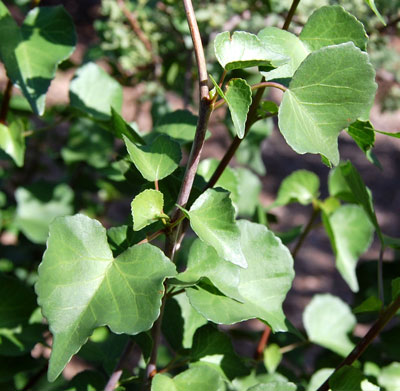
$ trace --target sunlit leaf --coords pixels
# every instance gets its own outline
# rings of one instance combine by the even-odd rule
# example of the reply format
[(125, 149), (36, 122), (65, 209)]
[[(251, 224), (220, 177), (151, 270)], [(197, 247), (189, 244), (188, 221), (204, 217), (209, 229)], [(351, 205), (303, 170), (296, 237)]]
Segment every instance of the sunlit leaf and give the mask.
[(19, 167), (22, 167), (24, 163), (25, 148), (25, 140), (23, 135), (24, 127), (22, 121), (13, 121), (7, 126), (0, 123), (0, 149), (1, 149), (14, 160), (15, 164)]

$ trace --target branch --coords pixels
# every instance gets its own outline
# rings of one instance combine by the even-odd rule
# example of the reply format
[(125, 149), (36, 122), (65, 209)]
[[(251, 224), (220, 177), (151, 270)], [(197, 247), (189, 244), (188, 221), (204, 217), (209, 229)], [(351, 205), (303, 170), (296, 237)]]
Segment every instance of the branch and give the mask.
[(5, 124), (6, 124), (6, 121), (9, 108), (9, 103), (11, 98), (13, 85), (10, 79), (8, 79), (6, 87), (4, 93), (1, 106), (0, 117), (0, 123)]
[(382, 330), (385, 326), (395, 315), (400, 308), (400, 295), (394, 300), (380, 316), (364, 337), (359, 342), (350, 354), (337, 366), (335, 370), (329, 378), (319, 387), (317, 391), (329, 391), (329, 381), (333, 375), (337, 373), (339, 369), (346, 365), (350, 365), (359, 358), (366, 349), (373, 341)]
[(262, 359), (264, 351), (266, 346), (271, 332), (271, 328), (267, 325), (264, 330), (259, 342), (255, 353), (255, 357), (254, 357), (257, 361)]
[(300, 0), (293, 0), (293, 2), (286, 18), (284, 24), (282, 28), (284, 30), (288, 30), (288, 29), (293, 17), (298, 5), (300, 2)]

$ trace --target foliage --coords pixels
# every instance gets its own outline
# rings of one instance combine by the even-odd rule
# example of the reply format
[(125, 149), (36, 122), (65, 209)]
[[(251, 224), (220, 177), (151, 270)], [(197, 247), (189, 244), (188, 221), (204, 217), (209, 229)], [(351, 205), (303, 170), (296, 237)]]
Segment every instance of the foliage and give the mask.
[[(381, 27), (393, 8), (391, 2), (366, 1), (355, 6), (346, 1), (301, 1), (292, 32), (279, 28), (284, 14), (286, 28), (292, 20), (291, 2), (246, 0), (193, 2), (207, 59), (204, 63), (189, 1), (146, 1), (102, 1), (100, 18), (94, 22), (101, 41), (87, 50), (81, 65), (69, 60), (77, 41), (73, 20), (63, 6), (45, 7), (21, 0), (8, 7), (0, 0), (0, 58), (7, 73), (0, 114), (0, 239), (5, 246), (0, 259), (0, 389), (8, 390), (184, 390), (247, 391), (397, 390), (400, 383), (398, 353), (399, 317), (381, 334), (386, 324), (398, 315), (400, 304), (398, 263), (382, 264), (386, 246), (398, 250), (400, 239), (384, 235), (376, 215), (373, 196), (353, 162), (341, 162), (338, 139), (343, 129), (372, 164), (380, 165), (373, 153), (376, 132), (395, 140), (400, 134), (379, 131), (368, 121), (376, 90), (376, 54), (380, 52), (376, 26)], [(302, 295), (293, 287), (296, 255), (318, 219), (331, 245), (336, 270), (355, 297), (352, 305), (329, 293), (315, 295), (303, 311), (303, 326), (294, 327), (283, 307), (287, 294)], [(293, 172), (282, 181), (274, 201), (267, 206), (260, 201), (264, 168), (261, 145), (271, 132), (275, 115), (279, 130), (290, 147), (299, 154), (317, 153), (330, 171), (326, 179), (304, 169)], [(153, 130), (147, 134), (123, 118), (124, 86), (146, 81), (140, 100), (152, 100)], [(309, 223), (284, 233), (273, 230), (274, 209), (296, 203), (312, 211)], [(214, 126), (221, 117), (229, 131), (230, 145), (222, 159), (199, 159), (206, 139), (215, 137)], [(65, 70), (75, 74), (69, 82), (69, 105), (45, 105), (46, 94), (52, 80)], [(375, 231), (380, 252), (376, 272), (370, 273), (371, 262), (359, 264), (359, 259), (373, 243)], [(91, 367), (68, 381), (61, 374), (77, 356)], [(181, 95), (187, 109), (172, 110), (165, 95), (172, 90)], [(229, 326), (254, 318), (265, 328), (264, 333)], [(357, 323), (374, 323), (361, 341), (352, 334)], [(265, 89), (278, 89), (282, 96), (279, 103), (261, 98)], [(235, 352), (240, 340), (245, 339), (256, 355)], [(50, 360), (30, 355), (33, 349), (51, 348)], [(307, 360), (309, 346), (317, 346), (318, 362), (310, 364)], [(226, 117), (213, 113), (226, 106)], [(234, 156), (239, 165), (228, 166)], [(287, 245), (296, 239), (291, 253)], [(371, 342), (381, 332), (379, 342)], [(123, 371), (129, 361), (131, 371)]]

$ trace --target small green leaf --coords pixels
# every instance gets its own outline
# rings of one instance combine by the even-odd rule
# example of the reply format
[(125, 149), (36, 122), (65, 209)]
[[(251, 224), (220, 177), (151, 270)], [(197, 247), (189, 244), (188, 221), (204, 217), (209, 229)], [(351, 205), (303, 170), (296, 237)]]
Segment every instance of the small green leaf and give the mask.
[(333, 374), (329, 381), (330, 386), (332, 391), (362, 391), (361, 384), (364, 378), (363, 374), (359, 369), (349, 366), (345, 366), (340, 368), (337, 372)]
[(94, 63), (88, 63), (78, 69), (73, 80), (71, 81), (69, 93), (71, 106), (87, 114), (95, 119), (102, 121), (106, 121), (111, 119), (111, 108), (120, 113), (122, 106), (122, 89), (121, 85), (104, 71), (101, 67)]
[(362, 151), (366, 152), (371, 149), (374, 145), (375, 141), (375, 136), (374, 129), (372, 125), (369, 121), (356, 121), (348, 127), (347, 131), (360, 148)]
[(400, 390), (400, 362), (392, 362), (391, 364), (382, 368), (380, 373), (378, 377), (378, 381), (379, 385), (383, 387), (387, 390), (395, 391)]
[(355, 198), (351, 189), (348, 185), (341, 171), (341, 167), (343, 164), (342, 162), (340, 165), (332, 169), (329, 174), (328, 181), (328, 188), (330, 196), (341, 200), (346, 202), (353, 203), (357, 203), (357, 200)]
[(342, 7), (338, 5), (333, 6), (325, 6), (317, 9), (310, 17), (304, 27), (299, 37), (307, 46), (310, 51), (314, 51), (327, 46), (340, 44), (348, 42), (352, 42), (358, 47), (365, 52), (368, 39), (362, 23), (357, 20), (354, 16), (349, 13)]
[(159, 135), (150, 145), (138, 146), (131, 142), (127, 137), (123, 136), (128, 152), (132, 161), (145, 179), (152, 182), (160, 180), (171, 174), (178, 166), (182, 156), (180, 146), (177, 142), (173, 141), (169, 136), (164, 135)]
[(17, 84), (28, 101), (36, 114), (42, 115), (45, 107), (45, 96), (51, 82), (55, 75), (58, 64), (68, 58), (73, 51), (76, 43), (76, 37), (72, 19), (62, 6), (48, 7), (35, 7), (29, 12), (20, 28), (10, 14), (6, 6), (0, 1), (0, 36), (8, 38), (0, 40), (0, 57), (6, 68), (8, 76), (14, 84)]
[(195, 233), (205, 242), (210, 245), (215, 249), (219, 256), (226, 260), (242, 267), (247, 267), (247, 263), (242, 251), (240, 243), (240, 232), (235, 220), (235, 212), (231, 201), (229, 197), (229, 193), (219, 188), (215, 189), (208, 189), (194, 202), (189, 212), (190, 224)]
[(35, 243), (45, 243), (47, 239), (49, 230), (49, 226), (55, 217), (69, 215), (73, 213), (73, 207), (72, 203), (74, 196), (72, 189), (67, 184), (60, 184), (56, 186), (48, 183), (38, 183), (27, 187), (21, 187), (16, 190), (15, 195), (17, 203), (16, 218), (17, 225), (27, 238)]
[(282, 309), (282, 303), (291, 285), (294, 276), (293, 265), (293, 260), (288, 249), (264, 226), (243, 220), (238, 222), (241, 235), (241, 246), (248, 265), (247, 269), (240, 268), (240, 274), (238, 290), (244, 302), (242, 303), (222, 295), (217, 289), (209, 284), (201, 283), (195, 287), (186, 289), (190, 301), (194, 308), (212, 322), (220, 324), (230, 324), (257, 317), (268, 323), (274, 331), (288, 331)]
[(287, 31), (273, 27), (266, 27), (258, 33), (258, 37), (263, 44), (271, 50), (289, 58), (289, 62), (273, 70), (266, 72), (260, 72), (267, 80), (282, 78), (291, 78), (296, 70), (308, 55), (309, 51), (298, 37)]
[(274, 373), (279, 365), (282, 359), (282, 353), (281, 353), (279, 345), (275, 344), (269, 344), (265, 350), (264, 351), (264, 364), (266, 368), (269, 373)]
[(111, 120), (114, 133), (120, 138), (122, 139), (122, 135), (124, 135), (132, 142), (141, 145), (147, 144), (142, 137), (133, 127), (129, 125), (119, 113), (111, 106)]
[(400, 294), (400, 277), (393, 279), (391, 284), (392, 290), (392, 300), (396, 300), (397, 298)]
[(381, 301), (377, 298), (374, 296), (370, 296), (372, 297), (369, 297), (360, 304), (360, 305), (353, 309), (353, 313), (355, 314), (369, 312), (377, 312), (381, 310), (383, 305)]
[(303, 205), (307, 205), (311, 204), (313, 200), (317, 199), (319, 195), (319, 190), (320, 182), (317, 175), (307, 170), (297, 170), (285, 178), (282, 182), (278, 191), (277, 198), (271, 207), (286, 205), (290, 203), (297, 202)]
[(378, 18), (382, 24), (386, 26), (386, 23), (383, 17), (380, 13), (376, 7), (375, 2), (374, 0), (365, 0), (365, 1)]
[(279, 128), (287, 142), (297, 153), (318, 153), (323, 155), (335, 165), (339, 164), (339, 155), (337, 141), (340, 131), (359, 118), (367, 118), (374, 99), (376, 89), (375, 72), (368, 59), (368, 55), (355, 47), (353, 43), (346, 43), (320, 49), (310, 54), (302, 63), (293, 76), (288, 89), (284, 94), (279, 111)]
[(356, 324), (356, 320), (348, 305), (340, 299), (329, 294), (319, 294), (314, 296), (310, 303), (307, 306), (303, 314), (303, 323), (309, 338), (311, 342), (315, 343), (331, 350), (344, 357), (353, 349), (354, 345), (349, 339), (347, 334), (352, 331)]
[(166, 218), (169, 219), (169, 217), (163, 213), (164, 201), (163, 194), (159, 191), (151, 189), (147, 189), (136, 196), (133, 200), (131, 204), (132, 215), (134, 224), (133, 228), (136, 232), (147, 226), (157, 221), (162, 218)]
[(225, 390), (224, 382), (218, 371), (211, 367), (206, 365), (202, 366), (195, 366), (186, 370), (173, 378), (162, 374), (158, 374), (152, 379), (151, 391), (188, 391), (190, 388), (190, 391), (221, 391)]
[(26, 149), (24, 135), (23, 137), (24, 127), (22, 121), (12, 121), (9, 126), (4, 125), (0, 123), (0, 148), (10, 156), (18, 167), (22, 167), (24, 163), (25, 147)]
[(331, 244), (336, 256), (336, 267), (353, 292), (357, 292), (359, 287), (355, 270), (359, 257), (362, 254), (369, 248), (373, 238), (373, 226), (365, 212), (359, 205), (344, 205), (335, 210), (330, 216), (323, 214), (323, 221), (329, 236)]
[(237, 31), (231, 37), (229, 32), (224, 32), (217, 35), (214, 41), (214, 48), (217, 59), (223, 68), (227, 70), (238, 69), (256, 66), (270, 65), (273, 61), (274, 66), (281, 65), (289, 60), (287, 57), (275, 52), (264, 46), (260, 40), (256, 35), (241, 31)]
[(322, 368), (315, 372), (312, 376), (309, 383), (307, 388), (306, 391), (317, 391), (317, 390), (329, 377), (333, 372), (335, 368)]
[(226, 86), (225, 94), (212, 77), (210, 77), (221, 97), (225, 100), (228, 105), (236, 133), (239, 138), (243, 140), (245, 133), (245, 126), (249, 109), (252, 102), (252, 95), (251, 88), (245, 80), (238, 78), (231, 79)]
[(176, 274), (175, 267), (159, 249), (149, 244), (135, 245), (114, 259), (106, 239), (106, 231), (99, 222), (82, 215), (77, 215), (70, 217), (58, 218), (51, 224), (47, 248), (39, 268), (39, 278), (35, 288), (43, 314), (48, 320), (54, 339), (48, 374), (49, 381), (55, 380), (73, 355), (81, 348), (96, 327), (107, 325), (116, 333), (137, 334), (150, 328), (159, 315), (161, 301), (164, 291), (163, 280)]

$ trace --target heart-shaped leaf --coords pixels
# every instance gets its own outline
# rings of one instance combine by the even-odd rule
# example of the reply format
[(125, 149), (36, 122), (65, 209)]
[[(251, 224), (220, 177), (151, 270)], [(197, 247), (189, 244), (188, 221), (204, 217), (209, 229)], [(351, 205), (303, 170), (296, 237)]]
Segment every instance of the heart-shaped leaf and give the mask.
[(0, 123), (0, 148), (10, 156), (18, 167), (22, 167), (24, 163), (25, 147), (25, 140), (23, 135), (24, 127), (22, 121), (13, 121), (7, 126)]
[(247, 263), (241, 249), (240, 240), (240, 232), (235, 220), (235, 211), (228, 193), (220, 188), (215, 189), (209, 189), (202, 194), (194, 203), (189, 211), (190, 225), (197, 235), (205, 242), (213, 247), (221, 258), (233, 263), (242, 267), (247, 267)]
[(145, 179), (152, 182), (160, 180), (171, 174), (178, 166), (182, 156), (180, 146), (177, 142), (173, 141), (169, 136), (164, 135), (159, 135), (150, 145), (138, 146), (131, 142), (127, 137), (123, 136), (128, 152), (132, 161)]
[(58, 64), (68, 58), (73, 51), (76, 43), (76, 37), (72, 19), (62, 6), (50, 7), (37, 7), (31, 10), (26, 17), (20, 28), (10, 14), (6, 6), (0, 1), (0, 36), (8, 38), (0, 40), (0, 57), (6, 68), (8, 76), (14, 84), (17, 84), (28, 101), (36, 114), (43, 114), (45, 106), (45, 96), (51, 81), (54, 77)]
[(48, 377), (50, 381), (56, 379), (70, 359), (83, 345), (96, 327), (107, 325), (116, 333), (137, 334), (150, 328), (159, 315), (161, 302), (164, 291), (163, 281), (168, 277), (176, 274), (175, 267), (158, 248), (148, 244), (136, 245), (130, 248), (114, 259), (107, 241), (105, 228), (98, 222), (82, 215), (77, 215), (70, 217), (58, 218), (52, 223), (46, 251), (39, 267), (39, 277), (36, 287), (38, 301), (47, 320), (54, 338), (52, 352), (49, 365)]
[(274, 66), (281, 65), (289, 60), (287, 57), (275, 52), (264, 46), (257, 36), (253, 34), (241, 31), (237, 31), (231, 37), (229, 32), (224, 32), (217, 35), (214, 41), (214, 48), (217, 59), (223, 68), (227, 70), (238, 69), (255, 66), (271, 65), (272, 61)]
[(294, 75), (288, 89), (285, 93), (279, 111), (279, 128), (289, 145), (298, 153), (320, 153), (330, 160), (336, 166), (339, 162), (339, 155), (337, 140), (340, 131), (359, 118), (363, 119), (368, 118), (369, 111), (374, 99), (376, 88), (375, 73), (366, 53), (362, 52), (351, 43), (346, 43), (320, 49), (310, 54), (302, 63)]
[(159, 191), (152, 189), (147, 189), (136, 196), (133, 200), (131, 204), (132, 215), (134, 224), (133, 228), (136, 232), (147, 226), (157, 221), (162, 218), (166, 218), (169, 219), (169, 217), (163, 213), (164, 201), (163, 194)]

